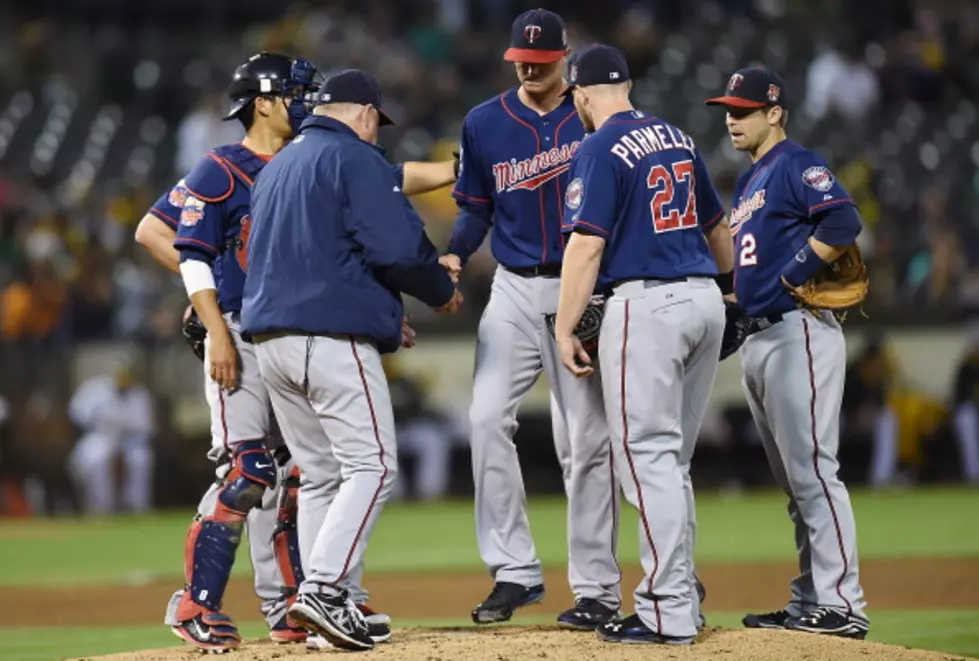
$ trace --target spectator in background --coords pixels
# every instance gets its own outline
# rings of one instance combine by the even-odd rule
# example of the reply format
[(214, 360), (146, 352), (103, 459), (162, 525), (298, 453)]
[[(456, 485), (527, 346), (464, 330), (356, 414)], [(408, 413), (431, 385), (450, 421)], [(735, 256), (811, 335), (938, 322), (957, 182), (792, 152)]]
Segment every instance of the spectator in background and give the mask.
[(105, 514), (117, 511), (117, 462), (122, 459), (125, 475), (122, 486), (122, 503), (126, 510), (136, 513), (147, 511), (151, 507), (153, 455), (151, 438), (155, 430), (151, 397), (147, 388), (135, 380), (132, 366), (122, 364), (110, 375), (99, 375), (89, 378), (80, 385), (69, 403), (69, 417), (83, 432), (68, 460), (68, 470), (82, 496), (84, 511), (89, 514)]
[[(449, 485), (452, 432), (446, 420), (428, 404), (425, 386), (422, 381), (406, 372), (397, 362), (396, 357), (390, 356), (383, 361), (391, 395), (396, 427), (395, 431), (399, 456), (413, 457), (415, 461), (412, 479), (412, 493), (419, 500), (434, 500), (446, 495)], [(396, 483), (393, 498), (403, 498), (406, 494), (407, 482), (406, 475), (402, 475)]]
[(187, 115), (180, 123), (178, 130), (176, 162), (174, 166), (179, 176), (191, 170), (205, 153), (217, 146), (237, 142), (243, 138), (243, 130), (238, 122), (223, 122), (222, 101), (220, 96), (209, 90), (202, 93), (196, 108)]
[(864, 62), (864, 45), (853, 39), (846, 39), (841, 49), (823, 44), (821, 53), (810, 63), (807, 74), (806, 95), (804, 109), (809, 116), (817, 121), (829, 116), (837, 116), (847, 121), (860, 122), (874, 109), (880, 96), (879, 84), (875, 72)]
[(954, 408), (954, 431), (959, 446), (964, 479), (970, 484), (979, 485), (979, 322), (973, 322), (969, 332), (968, 345), (958, 367), (955, 379), (953, 404)]
[(871, 336), (862, 350), (852, 362), (847, 366), (843, 401), (844, 425), (848, 436), (855, 433), (871, 435), (873, 449), (868, 480), (873, 487), (880, 487), (892, 484), (897, 476), (899, 461), (899, 431), (897, 415), (888, 402), (889, 391), (895, 376), (893, 368), (888, 359), (885, 342), (881, 336)]

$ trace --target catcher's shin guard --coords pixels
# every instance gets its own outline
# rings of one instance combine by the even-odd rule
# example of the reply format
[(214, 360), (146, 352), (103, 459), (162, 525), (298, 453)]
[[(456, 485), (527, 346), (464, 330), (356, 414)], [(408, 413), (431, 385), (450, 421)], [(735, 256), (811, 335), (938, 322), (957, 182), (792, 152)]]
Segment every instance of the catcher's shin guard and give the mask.
[(232, 465), (218, 494), (214, 510), (210, 515), (198, 514), (188, 533), (185, 546), (185, 590), (175, 615), (177, 620), (182, 622), (190, 620), (203, 613), (220, 611), (223, 597), (230, 575), (248, 511), (260, 505), (265, 488), (273, 488), (277, 480), (274, 462), (265, 449), (262, 441), (247, 441), (235, 446), (232, 457)]
[(280, 490), (278, 506), (277, 525), (273, 533), (272, 539), (275, 555), (283, 580), (282, 590), (288, 607), (296, 601), (299, 585), (305, 580), (301, 563), (297, 523), (297, 499), (300, 476), (298, 468), (293, 466)]

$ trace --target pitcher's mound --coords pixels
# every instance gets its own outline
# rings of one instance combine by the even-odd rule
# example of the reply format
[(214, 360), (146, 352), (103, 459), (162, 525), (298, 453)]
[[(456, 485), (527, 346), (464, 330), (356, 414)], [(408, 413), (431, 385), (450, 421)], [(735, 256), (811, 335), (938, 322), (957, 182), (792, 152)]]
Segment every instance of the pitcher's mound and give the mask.
[[(835, 661), (867, 661), (873, 659), (892, 661), (967, 661), (953, 655), (869, 642), (783, 631), (707, 629), (692, 646), (629, 645), (604, 643), (593, 633), (565, 631), (549, 626), (500, 626), (485, 628), (423, 628), (396, 630), (392, 640), (363, 655), (365, 659), (412, 661), (533, 661), (540, 659), (555, 661), (641, 661), (660, 660), (693, 661), (722, 659), (726, 661), (784, 661), (788, 659), (831, 659)], [(301, 645), (276, 645), (267, 640), (248, 641), (236, 651), (219, 657), (228, 661), (313, 661), (314, 657), (327, 658), (340, 652), (334, 650), (308, 651)], [(201, 653), (186, 647), (139, 651), (100, 657), (98, 661), (193, 661), (202, 659)]]

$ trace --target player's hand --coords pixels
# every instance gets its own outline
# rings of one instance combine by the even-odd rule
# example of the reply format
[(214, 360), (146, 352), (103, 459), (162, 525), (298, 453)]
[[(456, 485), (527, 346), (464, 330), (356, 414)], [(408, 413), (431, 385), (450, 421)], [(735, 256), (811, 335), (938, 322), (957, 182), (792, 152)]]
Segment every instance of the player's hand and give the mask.
[(238, 365), (239, 357), (235, 346), (230, 334), (221, 333), (211, 338), (208, 349), (209, 365), (211, 378), (225, 391), (234, 391), (238, 385), (239, 370)]
[(457, 255), (451, 254), (445, 254), (439, 258), (439, 263), (446, 269), (452, 280), (453, 284), (457, 284), (462, 268), (461, 260)]
[(731, 303), (737, 303), (737, 298), (736, 294), (731, 293), (733, 294), (728, 294), (723, 296), (722, 299)]
[(591, 375), (594, 371), (591, 358), (582, 346), (577, 337), (571, 336), (556, 339), (560, 358), (567, 369), (572, 372), (575, 376), (582, 377)]
[(442, 314), (454, 314), (458, 312), (463, 302), (463, 296), (460, 291), (456, 289), (450, 301), (440, 307), (434, 308), (435, 312)]
[(403, 319), (401, 332), (402, 336), (401, 346), (404, 348), (410, 348), (415, 346), (415, 331), (408, 325), (409, 317), (405, 316)]

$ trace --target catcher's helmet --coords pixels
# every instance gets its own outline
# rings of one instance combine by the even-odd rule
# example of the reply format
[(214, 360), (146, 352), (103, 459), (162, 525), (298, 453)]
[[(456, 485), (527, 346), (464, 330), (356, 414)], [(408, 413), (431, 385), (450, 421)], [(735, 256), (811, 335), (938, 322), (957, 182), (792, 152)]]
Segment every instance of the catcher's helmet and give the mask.
[(236, 69), (227, 93), (233, 104), (224, 119), (234, 119), (246, 105), (260, 95), (293, 96), (302, 101), (308, 92), (315, 90), (314, 78), (317, 72), (313, 64), (302, 58), (293, 58), (280, 54), (263, 51), (254, 55)]

